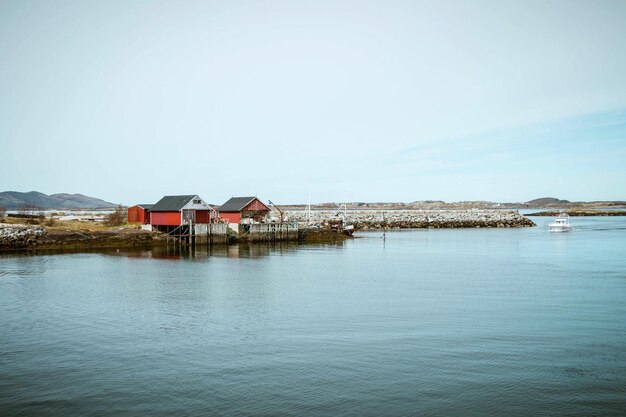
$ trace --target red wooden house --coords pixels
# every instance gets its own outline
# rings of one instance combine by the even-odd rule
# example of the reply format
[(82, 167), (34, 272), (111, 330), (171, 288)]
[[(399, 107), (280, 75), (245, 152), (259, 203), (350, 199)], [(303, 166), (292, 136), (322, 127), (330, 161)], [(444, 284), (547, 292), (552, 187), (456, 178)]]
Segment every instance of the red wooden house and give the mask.
[(267, 206), (256, 197), (233, 197), (218, 208), (219, 214), (222, 219), (233, 225), (248, 222), (261, 222), (265, 220), (270, 211), (269, 207)]
[(191, 223), (197, 224), (200, 223), (211, 223), (215, 218), (215, 210), (197, 195), (180, 195), (176, 196), (165, 196), (154, 205), (150, 210), (150, 224), (154, 226), (178, 226)]
[(150, 219), (149, 212), (153, 204), (138, 204), (128, 208), (128, 222), (131, 223), (149, 224)]

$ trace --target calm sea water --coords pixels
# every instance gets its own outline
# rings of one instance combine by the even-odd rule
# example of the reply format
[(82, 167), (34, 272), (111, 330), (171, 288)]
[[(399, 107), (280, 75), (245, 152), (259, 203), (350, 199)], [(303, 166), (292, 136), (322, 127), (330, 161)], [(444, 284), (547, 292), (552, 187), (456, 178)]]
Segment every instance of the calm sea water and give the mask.
[(392, 232), (384, 243), (379, 232), (367, 233), (340, 245), (234, 247), (191, 255), (157, 252), (124, 252), (0, 257), (0, 415), (326, 415), (330, 416), (617, 415), (626, 415), (626, 217), (613, 218), (573, 218), (574, 232), (561, 234), (547, 233), (548, 218), (534, 218), (540, 227), (521, 229), (427, 230)]

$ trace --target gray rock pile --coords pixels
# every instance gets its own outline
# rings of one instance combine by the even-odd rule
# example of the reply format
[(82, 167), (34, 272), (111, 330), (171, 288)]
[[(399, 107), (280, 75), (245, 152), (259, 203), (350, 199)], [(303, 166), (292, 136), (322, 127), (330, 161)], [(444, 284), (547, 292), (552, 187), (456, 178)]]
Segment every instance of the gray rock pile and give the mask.
[(16, 225), (8, 224), (0, 224), (0, 249), (22, 248), (33, 245), (39, 237), (44, 235), (46, 233), (44, 228), (37, 226)]
[[(348, 211), (346, 223), (354, 225), (356, 229), (366, 230), (371, 229), (394, 228), (461, 228), (484, 227), (526, 227), (535, 226), (534, 222), (515, 211), (508, 210), (468, 209), (466, 210), (392, 210), (388, 211), (366, 210), (358, 210)], [(318, 223), (343, 217), (343, 212), (338, 211), (312, 211), (311, 216), (311, 223)], [(289, 211), (287, 214), (289, 221), (308, 222), (308, 217), (306, 211)]]

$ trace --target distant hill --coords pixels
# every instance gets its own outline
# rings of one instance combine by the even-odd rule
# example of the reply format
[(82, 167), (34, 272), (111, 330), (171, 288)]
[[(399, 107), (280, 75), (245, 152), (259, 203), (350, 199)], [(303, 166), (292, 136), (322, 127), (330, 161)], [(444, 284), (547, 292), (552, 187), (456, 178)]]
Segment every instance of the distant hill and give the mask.
[[(439, 200), (417, 200), (409, 203), (399, 202), (346, 202), (348, 209), (398, 210), (405, 209), (423, 209), (430, 210), (449, 209), (462, 210), (475, 208), (482, 209), (541, 209), (545, 208), (562, 209), (575, 209), (613, 207), (626, 208), (626, 201), (572, 201), (549, 197), (544, 197), (525, 202), (503, 202), (481, 201), (467, 201), (447, 202)], [(334, 202), (312, 204), (312, 208), (319, 210), (338, 210), (342, 207), (340, 203)], [(306, 204), (281, 204), (279, 207), (290, 210), (301, 210), (306, 208)]]
[(115, 204), (100, 199), (79, 194), (68, 194), (64, 193), (48, 195), (36, 191), (26, 192), (7, 191), (5, 192), (0, 192), (0, 206), (10, 210), (28, 207), (34, 207), (42, 209), (95, 209), (116, 207)]
[(529, 201), (524, 204), (530, 207), (537, 207), (541, 208), (555, 206), (562, 206), (570, 204), (571, 202), (567, 200), (561, 200), (556, 198), (548, 197), (543, 197), (545, 198), (540, 198)]

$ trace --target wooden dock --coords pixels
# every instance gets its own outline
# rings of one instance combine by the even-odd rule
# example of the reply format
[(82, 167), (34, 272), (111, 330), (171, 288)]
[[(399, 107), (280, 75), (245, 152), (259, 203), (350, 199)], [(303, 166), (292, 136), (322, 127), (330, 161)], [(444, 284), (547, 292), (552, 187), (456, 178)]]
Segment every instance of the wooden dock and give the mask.
[(208, 245), (228, 243), (228, 225), (224, 223), (213, 223), (209, 224), (185, 224), (174, 228), (159, 226), (157, 230), (167, 234), (168, 245), (172, 244), (182, 246)]
[(282, 222), (284, 223), (269, 223), (247, 224), (239, 224), (239, 238), (242, 239), (253, 242), (272, 241), (277, 241), (298, 240), (299, 236), (299, 228), (298, 223)]

